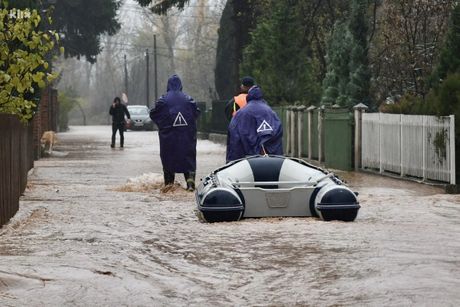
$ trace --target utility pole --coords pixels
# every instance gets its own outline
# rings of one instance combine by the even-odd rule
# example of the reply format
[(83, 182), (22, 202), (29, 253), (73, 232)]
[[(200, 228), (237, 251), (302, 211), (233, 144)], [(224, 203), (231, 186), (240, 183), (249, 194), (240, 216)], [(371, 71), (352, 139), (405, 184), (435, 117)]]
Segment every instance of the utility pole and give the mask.
[(124, 77), (125, 93), (127, 97), (128, 95), (128, 78), (127, 61), (127, 57), (125, 53), (124, 58)]
[(157, 65), (157, 48), (156, 39), (156, 35), (154, 35), (154, 76), (155, 80), (154, 83), (154, 87), (155, 101), (157, 101), (158, 97), (158, 82)]
[(146, 106), (149, 107), (149, 103), (150, 99), (149, 94), (149, 52), (147, 48), (145, 53), (146, 59)]

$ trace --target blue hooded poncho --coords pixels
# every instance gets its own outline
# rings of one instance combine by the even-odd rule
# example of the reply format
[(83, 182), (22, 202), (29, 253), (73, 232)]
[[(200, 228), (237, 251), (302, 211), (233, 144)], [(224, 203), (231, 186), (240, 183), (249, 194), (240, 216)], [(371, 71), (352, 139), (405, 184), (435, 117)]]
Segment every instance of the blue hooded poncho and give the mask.
[(159, 129), (160, 151), (160, 155), (163, 166), (163, 168), (171, 172), (180, 173), (196, 171), (196, 148), (197, 136), (196, 120), (199, 115), (200, 111), (193, 99), (189, 96), (182, 92), (182, 84), (180, 79), (177, 75), (173, 75), (168, 79), (167, 92), (159, 98), (153, 109), (150, 110), (150, 118), (155, 122)]
[(271, 109), (263, 98), (263, 93), (259, 87), (255, 86), (249, 90), (247, 97), (247, 105), (239, 110), (232, 119), (228, 127), (227, 150), (227, 154), (226, 158), (227, 162), (245, 157), (251, 155), (264, 154), (262, 153), (281, 155), (283, 154), (282, 139), (283, 131), (281, 122), (276, 113)]

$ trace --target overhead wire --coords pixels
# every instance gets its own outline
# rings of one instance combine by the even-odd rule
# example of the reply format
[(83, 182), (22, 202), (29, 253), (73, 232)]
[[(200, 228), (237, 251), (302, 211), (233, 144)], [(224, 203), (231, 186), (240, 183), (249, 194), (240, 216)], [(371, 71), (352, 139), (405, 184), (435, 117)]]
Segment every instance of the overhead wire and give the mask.
[[(153, 48), (153, 45), (140, 45), (131, 43), (113, 42), (108, 43), (104, 42), (101, 43), (102, 46), (107, 45), (113, 46), (113, 45), (117, 46), (121, 46), (132, 47), (133, 50), (149, 49)], [(170, 49), (178, 51), (187, 51), (194, 50), (191, 48), (182, 48), (174, 47), (170, 48), (166, 47), (158, 46), (155, 48), (165, 50), (170, 50)]]

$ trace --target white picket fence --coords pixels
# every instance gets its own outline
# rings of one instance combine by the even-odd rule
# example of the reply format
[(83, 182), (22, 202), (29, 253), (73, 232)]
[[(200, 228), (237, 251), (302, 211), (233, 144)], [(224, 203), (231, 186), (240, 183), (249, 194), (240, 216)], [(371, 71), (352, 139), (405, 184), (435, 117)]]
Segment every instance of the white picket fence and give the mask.
[(416, 177), (425, 180), (433, 180), (455, 184), (455, 119), (453, 115), (445, 117), (410, 115), (375, 113), (362, 113), (362, 168), (376, 169), (382, 172), (390, 172), (406, 176)]

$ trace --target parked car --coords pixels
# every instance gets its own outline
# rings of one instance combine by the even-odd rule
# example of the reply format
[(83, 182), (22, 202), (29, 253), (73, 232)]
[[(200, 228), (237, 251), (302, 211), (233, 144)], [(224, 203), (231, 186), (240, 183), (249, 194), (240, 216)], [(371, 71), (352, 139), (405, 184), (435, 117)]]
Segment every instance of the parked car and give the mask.
[(127, 128), (130, 130), (148, 130), (153, 131), (155, 126), (152, 120), (150, 119), (149, 114), (149, 109), (147, 106), (141, 105), (128, 105), (127, 107), (131, 117), (131, 123), (129, 127)]

